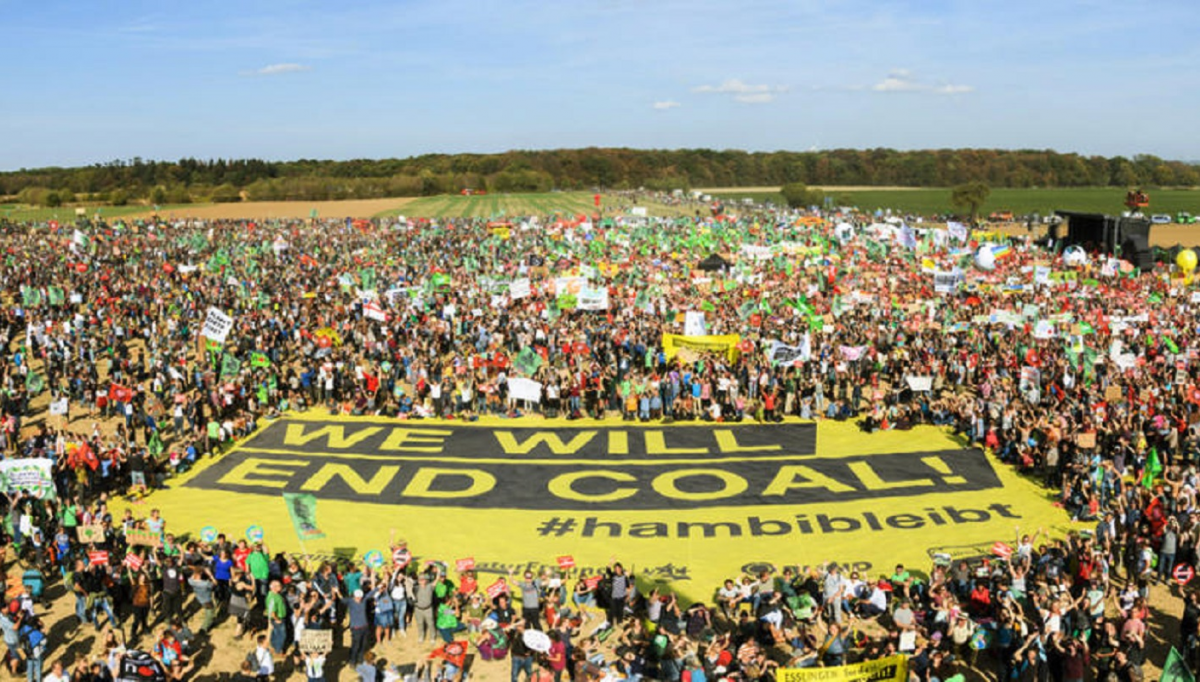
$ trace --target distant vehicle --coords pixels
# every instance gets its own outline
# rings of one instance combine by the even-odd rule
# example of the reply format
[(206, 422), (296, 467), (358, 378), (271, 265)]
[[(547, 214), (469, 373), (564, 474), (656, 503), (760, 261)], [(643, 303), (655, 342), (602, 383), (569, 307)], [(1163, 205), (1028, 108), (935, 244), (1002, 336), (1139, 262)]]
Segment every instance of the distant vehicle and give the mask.
[(1012, 211), (998, 211), (990, 214), (988, 218), (989, 222), (1012, 222), (1014, 218)]
[(1175, 223), (1183, 225), (1200, 223), (1200, 216), (1194, 216), (1187, 212), (1178, 212), (1175, 218)]
[(1162, 214), (1153, 214), (1150, 219), (1151, 223), (1156, 224), (1168, 224), (1172, 222), (1172, 218), (1170, 215)]

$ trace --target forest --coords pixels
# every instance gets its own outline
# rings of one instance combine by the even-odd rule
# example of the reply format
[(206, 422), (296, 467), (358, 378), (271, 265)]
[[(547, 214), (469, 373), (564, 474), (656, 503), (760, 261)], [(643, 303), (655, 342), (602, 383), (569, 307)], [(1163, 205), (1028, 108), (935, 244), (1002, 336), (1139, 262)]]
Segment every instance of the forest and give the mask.
[(621, 148), (589, 148), (481, 154), (435, 154), (396, 159), (266, 161), (257, 159), (118, 160), (82, 167), (25, 169), (0, 173), (0, 200), (52, 207), (73, 202), (177, 204), (204, 201), (351, 199), (439, 195), (468, 189), (495, 192), (538, 192), (592, 188), (665, 190), (716, 187), (776, 186), (798, 181), (809, 185), (943, 187), (978, 181), (993, 187), (1188, 187), (1200, 185), (1200, 165), (1145, 155), (1108, 157), (1040, 150), (959, 149), (904, 151), (889, 149), (754, 152), (703, 149), (641, 150)]

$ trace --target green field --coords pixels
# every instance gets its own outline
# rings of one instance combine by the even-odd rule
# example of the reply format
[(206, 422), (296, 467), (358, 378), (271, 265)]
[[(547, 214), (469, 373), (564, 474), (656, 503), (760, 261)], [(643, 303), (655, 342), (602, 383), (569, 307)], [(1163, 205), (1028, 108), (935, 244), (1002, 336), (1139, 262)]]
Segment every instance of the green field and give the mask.
[[(993, 211), (1011, 211), (1018, 216), (1036, 213), (1044, 215), (1060, 210), (1117, 214), (1124, 210), (1124, 191), (1118, 188), (1070, 188), (1036, 189), (994, 188), (980, 212), (985, 215)], [(900, 212), (927, 215), (956, 213), (957, 209), (950, 203), (951, 190), (947, 188), (935, 189), (915, 189), (857, 190), (848, 191), (834, 190), (827, 193), (839, 201), (844, 197), (860, 209), (870, 211), (889, 208)], [(1200, 189), (1150, 190), (1151, 203), (1146, 215), (1160, 213), (1173, 215), (1181, 210), (1200, 215)], [(740, 199), (744, 197), (783, 204), (782, 196), (774, 192), (745, 192), (730, 191), (716, 193), (724, 199)]]
[[(57, 220), (64, 223), (74, 221), (76, 217), (75, 207), (37, 208), (13, 204), (0, 204), (0, 217), (17, 222), (43, 222), (51, 220)], [(97, 206), (85, 207), (89, 220), (99, 213), (105, 220), (136, 214), (144, 214), (153, 209), (140, 205), (129, 205), (125, 206)], [(199, 207), (206, 204), (160, 205), (160, 213), (164, 214), (168, 211)]]
[[(592, 214), (596, 211), (592, 192), (550, 192), (545, 193), (511, 194), (491, 194), (479, 196), (443, 195), (416, 199), (399, 208), (380, 213), (375, 217), (389, 217), (399, 215), (410, 217), (472, 217), (497, 218), (534, 215), (538, 216)], [(601, 212), (608, 217), (627, 213), (632, 204), (627, 200), (617, 198), (610, 195), (602, 195)], [(681, 214), (681, 209), (647, 202), (645, 206), (649, 215), (672, 216)]]

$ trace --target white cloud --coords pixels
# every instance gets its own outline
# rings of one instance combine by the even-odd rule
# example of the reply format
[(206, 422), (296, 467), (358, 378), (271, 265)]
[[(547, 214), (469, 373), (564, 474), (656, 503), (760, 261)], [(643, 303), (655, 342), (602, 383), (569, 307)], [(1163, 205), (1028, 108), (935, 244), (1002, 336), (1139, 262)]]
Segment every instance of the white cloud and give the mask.
[(268, 76), (309, 71), (312, 67), (296, 63), (281, 63), (264, 66), (253, 73), (259, 75)]
[(652, 108), (656, 110), (668, 110), (682, 106), (679, 102), (671, 100), (667, 100), (665, 101), (657, 101), (652, 104)]
[(778, 93), (785, 92), (789, 89), (785, 86), (773, 86), (765, 84), (750, 84), (738, 79), (729, 79), (718, 85), (711, 85), (707, 84), (695, 87), (691, 90), (696, 93), (709, 94), (723, 94), (732, 95), (734, 100), (743, 103), (767, 103), (773, 101)]
[(888, 93), (916, 93), (946, 95), (964, 94), (974, 91), (974, 87), (968, 85), (946, 84), (936, 85), (921, 81), (910, 71), (906, 69), (894, 69), (881, 81), (872, 86), (872, 91)]

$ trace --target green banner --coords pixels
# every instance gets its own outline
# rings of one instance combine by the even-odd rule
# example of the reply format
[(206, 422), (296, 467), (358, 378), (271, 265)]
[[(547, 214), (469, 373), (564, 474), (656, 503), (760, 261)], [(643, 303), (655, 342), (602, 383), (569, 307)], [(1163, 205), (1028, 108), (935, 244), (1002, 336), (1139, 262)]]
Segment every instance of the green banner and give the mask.
[(317, 526), (315, 514), (317, 501), (315, 495), (308, 493), (284, 493), (283, 497), (288, 509), (289, 514), (298, 538), (301, 542), (325, 538), (325, 534)]

